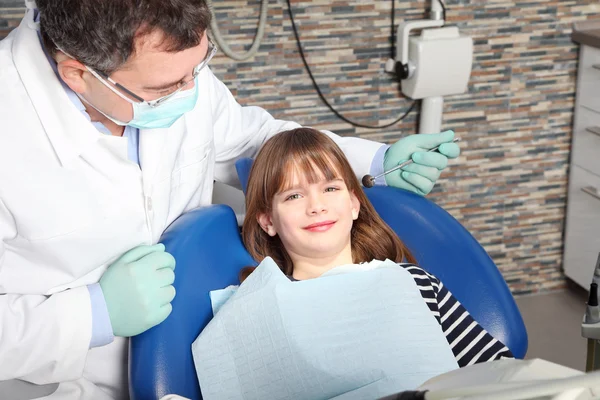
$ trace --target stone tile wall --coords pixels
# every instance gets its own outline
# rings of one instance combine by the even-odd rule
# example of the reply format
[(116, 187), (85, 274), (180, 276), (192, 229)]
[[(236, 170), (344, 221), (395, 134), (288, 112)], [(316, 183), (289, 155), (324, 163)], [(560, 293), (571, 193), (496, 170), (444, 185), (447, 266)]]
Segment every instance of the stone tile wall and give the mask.
[[(443, 128), (454, 129), (462, 141), (463, 153), (444, 174), (430, 198), (454, 215), (483, 245), (497, 264), (514, 293), (521, 294), (561, 288), (566, 283), (561, 270), (563, 234), (578, 48), (570, 39), (572, 22), (600, 17), (600, 6), (597, 0), (448, 0), (447, 20), (475, 39), (475, 57), (468, 92), (445, 100)], [(332, 0), (294, 1), (292, 5), (306, 57), (325, 96), (345, 116), (364, 124), (381, 124), (392, 121), (408, 109), (410, 101), (399, 94), (398, 85), (383, 70), (383, 64), (390, 53), (390, 1), (362, 0), (344, 1)], [(303, 124), (390, 143), (417, 130), (418, 110), (413, 111), (401, 124), (381, 130), (355, 128), (335, 117), (319, 99), (304, 69), (297, 50), (285, 0), (270, 0), (268, 24), (260, 51), (249, 61), (235, 62), (221, 54), (211, 64), (213, 70), (230, 88), (241, 104), (263, 106), (278, 118), (295, 120)], [(249, 47), (256, 28), (260, 4), (259, 0), (215, 1), (216, 13), (221, 31), (234, 49), (240, 51)], [(20, 0), (0, 0), (0, 36), (18, 23), (22, 9)], [(425, 1), (396, 1), (395, 20), (424, 18)]]
[(24, 0), (0, 0), (0, 38), (5, 36), (15, 27), (16, 27), (19, 21), (22, 16), (24, 8)]

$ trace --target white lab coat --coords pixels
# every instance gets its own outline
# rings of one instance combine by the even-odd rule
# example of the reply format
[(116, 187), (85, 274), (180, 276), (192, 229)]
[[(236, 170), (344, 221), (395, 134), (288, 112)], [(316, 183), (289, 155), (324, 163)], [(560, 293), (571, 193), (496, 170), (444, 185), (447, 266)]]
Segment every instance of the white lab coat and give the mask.
[[(156, 243), (167, 226), (185, 211), (211, 203), (213, 180), (237, 184), (234, 162), (240, 157), (253, 156), (264, 140), (280, 131), (299, 126), (294, 123), (276, 120), (261, 108), (240, 106), (223, 83), (207, 68), (199, 75), (199, 99), (196, 107), (168, 129), (142, 130), (140, 134), (140, 167), (127, 159), (127, 139), (99, 133), (70, 101), (46, 59), (39, 42), (33, 12), (29, 11), (18, 28), (0, 43), (0, 380), (20, 379), (38, 384), (63, 382), (52, 398), (79, 399), (127, 398), (127, 340), (119, 337), (107, 346), (89, 349), (92, 327), (91, 305), (87, 285), (96, 283), (109, 265), (126, 251), (139, 245)], [(348, 156), (358, 176), (368, 173), (373, 157), (382, 144), (355, 138), (334, 137)]]

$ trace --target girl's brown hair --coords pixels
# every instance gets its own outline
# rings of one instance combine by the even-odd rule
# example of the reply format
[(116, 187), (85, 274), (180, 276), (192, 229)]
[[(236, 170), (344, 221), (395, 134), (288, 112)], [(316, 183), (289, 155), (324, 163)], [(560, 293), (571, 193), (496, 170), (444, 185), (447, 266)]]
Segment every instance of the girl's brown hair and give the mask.
[(258, 222), (258, 215), (271, 212), (273, 199), (277, 193), (287, 190), (291, 184), (292, 172), (297, 171), (307, 177), (309, 183), (316, 183), (322, 175), (328, 180), (343, 179), (349, 191), (355, 194), (360, 204), (360, 212), (351, 229), (351, 250), (354, 263), (369, 262), (375, 259), (383, 260), (387, 258), (396, 262), (408, 261), (415, 264), (415, 260), (408, 249), (387, 224), (379, 216), (365, 194), (347, 159), (336, 143), (325, 134), (310, 128), (298, 128), (277, 134), (267, 141), (260, 150), (252, 166), (247, 186), (246, 203), (246, 215), (242, 230), (243, 241), (251, 256), (259, 263), (268, 255), (277, 263), (286, 275), (291, 275), (293, 271), (292, 261), (278, 236), (271, 237), (261, 227)]

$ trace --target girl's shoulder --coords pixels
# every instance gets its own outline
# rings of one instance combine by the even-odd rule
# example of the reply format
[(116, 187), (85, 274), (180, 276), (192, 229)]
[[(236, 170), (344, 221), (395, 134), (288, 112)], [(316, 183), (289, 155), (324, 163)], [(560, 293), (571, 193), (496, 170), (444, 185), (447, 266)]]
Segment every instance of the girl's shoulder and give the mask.
[(415, 264), (409, 263), (397, 263), (397, 265), (402, 267), (410, 273), (413, 277), (419, 286), (433, 286), (437, 287), (440, 282), (438, 278), (421, 267)]

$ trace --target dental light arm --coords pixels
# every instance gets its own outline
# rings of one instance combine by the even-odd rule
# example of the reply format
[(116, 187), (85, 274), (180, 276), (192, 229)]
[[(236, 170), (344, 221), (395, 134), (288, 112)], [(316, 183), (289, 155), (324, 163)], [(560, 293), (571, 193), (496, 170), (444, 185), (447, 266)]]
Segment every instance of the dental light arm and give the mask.
[(431, 0), (431, 7), (430, 18), (433, 20), (442, 20), (444, 19), (443, 15), (444, 7), (442, 7), (441, 0)]
[(409, 64), (409, 36), (412, 30), (440, 27), (444, 25), (444, 20), (416, 20), (414, 21), (408, 21), (398, 24), (397, 35), (400, 40), (397, 41), (396, 50), (397, 60), (396, 69), (399, 79), (407, 79), (411, 77), (414, 72), (415, 66)]
[[(396, 43), (396, 60), (389, 60), (386, 65), (386, 72), (395, 72), (401, 82), (401, 89), (404, 95), (413, 99), (422, 101), (419, 129), (419, 133), (435, 133), (441, 131), (443, 104), (443, 96), (465, 93), (467, 89), (471, 71), (473, 54), (473, 42), (471, 38), (460, 34), (457, 27), (445, 26), (446, 22), (443, 18), (445, 11), (442, 0), (431, 0), (431, 12), (430, 19), (424, 20), (404, 21), (398, 25)], [(409, 36), (416, 30), (421, 30), (420, 35)]]

